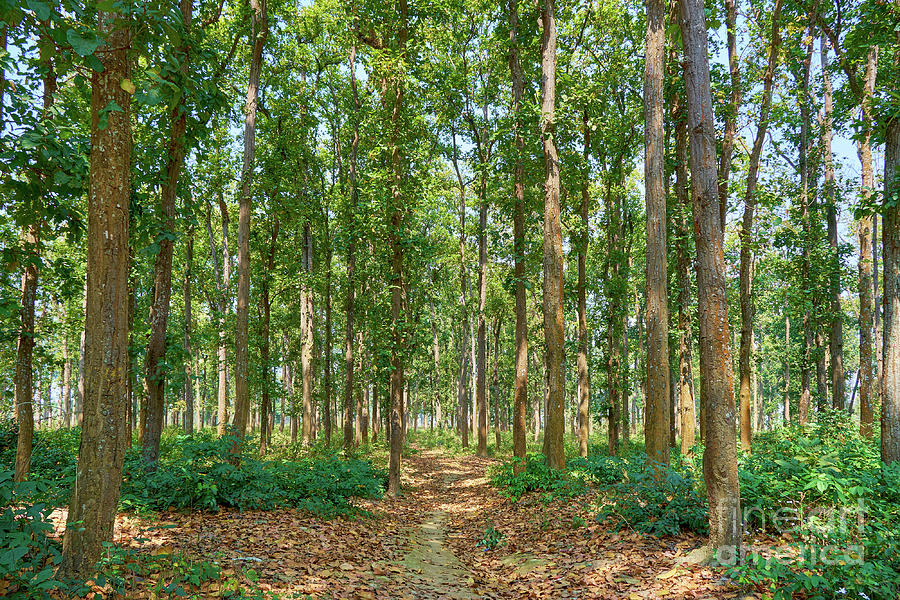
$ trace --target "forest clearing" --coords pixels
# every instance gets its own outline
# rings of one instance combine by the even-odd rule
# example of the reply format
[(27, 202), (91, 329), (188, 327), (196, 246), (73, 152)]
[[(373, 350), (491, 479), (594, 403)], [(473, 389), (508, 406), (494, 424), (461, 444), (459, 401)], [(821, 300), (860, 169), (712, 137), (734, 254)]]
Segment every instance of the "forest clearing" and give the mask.
[(416, 0), (0, 0), (0, 596), (12, 598), (555, 598), (765, 598), (897, 600), (900, 588), (900, 0), (578, 0), (574, 1)]

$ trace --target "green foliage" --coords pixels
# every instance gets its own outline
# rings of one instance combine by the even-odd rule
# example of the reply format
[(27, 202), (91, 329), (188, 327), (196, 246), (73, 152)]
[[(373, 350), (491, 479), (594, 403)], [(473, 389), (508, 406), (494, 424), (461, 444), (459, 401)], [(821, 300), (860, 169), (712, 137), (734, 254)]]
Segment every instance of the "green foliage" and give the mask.
[(697, 486), (690, 470), (681, 471), (668, 467), (659, 467), (658, 471), (647, 465), (645, 459), (628, 462), (621, 482), (606, 487), (610, 495), (607, 503), (601, 506), (597, 516), (598, 520), (608, 520), (617, 528), (627, 527), (642, 533), (657, 536), (675, 536), (686, 530), (704, 534), (708, 531), (708, 509), (705, 498), (698, 492)]
[(542, 492), (541, 499), (546, 502), (559, 498), (568, 498), (585, 493), (587, 488), (583, 480), (572, 476), (569, 472), (550, 468), (546, 463), (545, 457), (541, 454), (529, 454), (526, 459), (514, 458), (495, 467), (491, 475), (492, 483), (500, 489), (500, 494), (514, 502), (520, 500), (524, 494), (537, 491)]
[(477, 542), (476, 547), (480, 547), (485, 551), (490, 551), (500, 547), (505, 544), (505, 534), (496, 529), (493, 524), (489, 524), (485, 531), (484, 535), (481, 540)]
[(746, 523), (760, 529), (785, 535), (786, 544), (775, 553), (750, 553), (746, 561), (730, 570), (730, 575), (739, 581), (767, 588), (777, 599), (802, 595), (811, 599), (846, 598), (895, 599), (900, 592), (900, 465), (881, 464), (877, 445), (858, 436), (858, 425), (841, 411), (824, 411), (817, 414), (817, 422), (803, 428), (795, 425), (754, 437), (753, 453), (743, 458), (739, 470)]
[(13, 482), (13, 471), (0, 471), (0, 536), (3, 542), (0, 552), (0, 595), (9, 598), (38, 598), (46, 596), (47, 592), (61, 586), (55, 578), (55, 570), (61, 559), (61, 549), (57, 539), (50, 537), (54, 528), (48, 517), (53, 508), (44, 503), (23, 502), (24, 499), (46, 494), (52, 485), (46, 481)]
[[(139, 453), (131, 452), (127, 460), (122, 492), (122, 504), (128, 508), (163, 509), (167, 508), (211, 510), (227, 507), (242, 509), (269, 509), (285, 506), (295, 507), (326, 515), (351, 511), (349, 500), (354, 497), (381, 497), (386, 474), (367, 461), (358, 459), (344, 460), (334, 456), (293, 461), (260, 459), (246, 441), (230, 436), (217, 437), (204, 432), (193, 436), (179, 435), (161, 457), (156, 469), (148, 470)], [(233, 464), (235, 445), (240, 453), (239, 464)]]

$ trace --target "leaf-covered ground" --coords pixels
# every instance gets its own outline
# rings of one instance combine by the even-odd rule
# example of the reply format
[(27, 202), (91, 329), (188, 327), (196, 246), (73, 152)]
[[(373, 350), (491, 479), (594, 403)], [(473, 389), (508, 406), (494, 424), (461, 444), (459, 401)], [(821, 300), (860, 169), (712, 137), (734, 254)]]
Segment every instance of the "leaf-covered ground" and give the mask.
[[(118, 544), (157, 554), (175, 553), (220, 563), (226, 575), (255, 570), (260, 588), (287, 598), (337, 599), (516, 598), (590, 599), (699, 598), (715, 599), (745, 597), (712, 569), (682, 564), (679, 559), (701, 544), (700, 538), (686, 535), (675, 539), (657, 539), (626, 531), (616, 532), (595, 520), (591, 506), (598, 500), (589, 496), (546, 503), (534, 494), (514, 504), (498, 495), (485, 476), (492, 460), (424, 452), (404, 458), (404, 492), (400, 498), (358, 503), (368, 515), (327, 520), (292, 510), (204, 513), (166, 513), (151, 522), (131, 516), (119, 517), (116, 535)], [(216, 582), (206, 582), (197, 591), (207, 598), (222, 591)]]

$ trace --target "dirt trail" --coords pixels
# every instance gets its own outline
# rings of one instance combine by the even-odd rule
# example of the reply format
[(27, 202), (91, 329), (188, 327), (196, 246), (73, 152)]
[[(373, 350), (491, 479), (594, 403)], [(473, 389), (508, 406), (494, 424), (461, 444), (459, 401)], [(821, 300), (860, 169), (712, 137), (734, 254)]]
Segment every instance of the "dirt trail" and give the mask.
[[(615, 599), (674, 598), (717, 599), (738, 597), (738, 590), (723, 583), (720, 573), (705, 568), (679, 565), (679, 560), (702, 541), (689, 535), (660, 540), (625, 531), (617, 532), (595, 519), (597, 497), (585, 496), (546, 503), (533, 494), (512, 505), (493, 488), (485, 474), (494, 461), (470, 456), (448, 456), (436, 451), (414, 451), (403, 459), (403, 493), (399, 498), (360, 503), (370, 516), (327, 520), (293, 510), (164, 515), (164, 527), (148, 535), (151, 544), (168, 546), (188, 554), (214, 560), (234, 571), (249, 565), (258, 573), (260, 586), (285, 598), (382, 600), (474, 599)], [(136, 536), (120, 524), (119, 539)], [(487, 550), (480, 542), (490, 536), (496, 544)]]

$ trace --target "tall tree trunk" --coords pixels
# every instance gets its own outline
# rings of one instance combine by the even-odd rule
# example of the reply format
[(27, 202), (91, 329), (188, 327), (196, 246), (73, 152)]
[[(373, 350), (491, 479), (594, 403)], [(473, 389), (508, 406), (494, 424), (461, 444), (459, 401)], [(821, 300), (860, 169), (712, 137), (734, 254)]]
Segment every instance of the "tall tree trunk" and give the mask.
[(744, 452), (749, 452), (751, 445), (751, 389), (753, 324), (755, 308), (754, 304), (752, 275), (753, 271), (753, 224), (756, 201), (756, 192), (761, 154), (770, 120), (770, 111), (773, 92), (774, 77), (779, 59), (781, 42), (780, 27), (781, 0), (776, 0), (773, 9), (771, 34), (767, 67), (763, 79), (763, 94), (756, 134), (750, 157), (744, 199), (744, 211), (740, 236), (740, 291), (741, 327), (739, 369), (740, 381), (739, 393), (741, 448)]
[(692, 196), (697, 265), (700, 336), (701, 394), (706, 415), (706, 447), (703, 459), (703, 469), (710, 509), (710, 548), (718, 550), (720, 561), (727, 562), (740, 555), (741, 531), (739, 484), (737, 474), (732, 362), (726, 300), (726, 280), (724, 258), (724, 232), (721, 225), (717, 187), (715, 134), (710, 86), (707, 33), (703, 2), (699, 0), (685, 0), (678, 5), (684, 50), (684, 76), (686, 93), (692, 179)]
[[(405, 350), (404, 343), (405, 336), (406, 282), (404, 274), (405, 202), (403, 187), (405, 160), (400, 143), (404, 93), (404, 73), (398, 72), (401, 67), (394, 65), (384, 88), (385, 94), (383, 101), (390, 114), (390, 136), (388, 142), (391, 171), (391, 187), (390, 226), (388, 239), (391, 255), (391, 324), (392, 330), (390, 388), (390, 439), (388, 495), (396, 497), (400, 489), (400, 462), (403, 443), (404, 383)], [(407, 0), (397, 0), (397, 14), (399, 21), (392, 46), (402, 59), (406, 59), (406, 44), (408, 36), (408, 11)]]
[(824, 98), (824, 117), (822, 133), (823, 150), (825, 159), (825, 193), (827, 201), (827, 227), (830, 252), (829, 295), (831, 314), (829, 341), (831, 372), (832, 404), (835, 409), (845, 410), (845, 390), (843, 356), (843, 316), (840, 298), (841, 286), (841, 271), (837, 217), (838, 209), (836, 197), (832, 147), (833, 131), (833, 99), (831, 79), (827, 69), (828, 63), (828, 45), (824, 36), (820, 42), (821, 62), (823, 66)]
[(465, 247), (466, 239), (465, 222), (466, 200), (466, 187), (458, 163), (456, 137), (453, 131), (453, 154), (452, 158), (459, 188), (459, 224), (460, 304), (462, 315), (462, 328), (460, 336), (460, 363), (457, 388), (457, 395), (458, 427), (461, 438), (462, 447), (467, 448), (469, 443), (468, 414), (468, 390), (467, 377), (469, 370), (468, 361), (469, 357), (465, 341), (467, 333), (470, 329), (467, 305), (468, 291), (468, 279), (465, 261)]
[(514, 205), (513, 228), (515, 291), (515, 368), (513, 396), (514, 407), (513, 426), (513, 455), (524, 459), (526, 451), (526, 426), (528, 401), (527, 386), (528, 357), (527, 322), (527, 311), (525, 289), (525, 242), (524, 238), (525, 210), (522, 151), (524, 147), (520, 120), (524, 91), (524, 75), (520, 60), (520, 51), (518, 37), (518, 0), (509, 0), (510, 46), (509, 61), (512, 83), (512, 109), (514, 116), (514, 141), (516, 150), (513, 177)]
[(191, 291), (191, 281), (193, 265), (193, 238), (194, 230), (192, 226), (187, 231), (186, 254), (183, 285), (184, 301), (184, 315), (185, 335), (184, 339), (185, 361), (184, 369), (185, 375), (184, 391), (185, 411), (184, 430), (190, 436), (194, 431), (194, 406), (193, 381), (191, 336), (192, 314)]
[(607, 210), (607, 247), (611, 249), (605, 266), (608, 298), (607, 309), (607, 390), (608, 408), (607, 412), (608, 428), (608, 451), (610, 455), (617, 455), (621, 428), (621, 415), (622, 373), (621, 360), (625, 306), (627, 294), (627, 283), (623, 283), (621, 251), (622, 239), (622, 199), (610, 180), (607, 184), (605, 193)]
[(588, 340), (586, 306), (586, 260), (590, 236), (589, 210), (590, 194), (590, 167), (589, 163), (591, 142), (589, 120), (587, 110), (584, 110), (583, 117), (584, 153), (581, 198), (581, 229), (577, 243), (577, 303), (578, 322), (577, 357), (578, 389), (578, 427), (579, 455), (586, 458), (588, 453), (590, 414), (590, 379), (588, 367)]
[(486, 171), (482, 167), (481, 184), (480, 188), (481, 194), (479, 212), (479, 275), (478, 280), (479, 294), (477, 337), (476, 372), (477, 426), (477, 443), (476, 456), (487, 457), (487, 403), (486, 368), (486, 324), (485, 313), (487, 301), (487, 226)]
[(220, 189), (218, 203), (221, 217), (222, 237), (222, 269), (220, 273), (211, 221), (211, 207), (207, 204), (206, 219), (206, 225), (217, 290), (216, 305), (210, 300), (210, 310), (217, 315), (218, 341), (216, 357), (217, 363), (217, 435), (222, 436), (225, 432), (228, 420), (227, 403), (228, 397), (226, 312), (228, 308), (228, 295), (230, 288), (231, 259), (228, 241), (229, 219), (228, 209)]
[(884, 304), (885, 308), (883, 345), (884, 373), (882, 395), (881, 446), (881, 460), (888, 464), (900, 460), (900, 209), (897, 204), (900, 193), (900, 120), (895, 115), (886, 123), (885, 138), (885, 198), (891, 200), (885, 202), (883, 218)]
[[(128, 315), (128, 237), (131, 158), (130, 96), (122, 87), (121, 82), (130, 77), (129, 50), (131, 43), (131, 33), (124, 18), (116, 13), (99, 12), (98, 27), (109, 48), (97, 54), (104, 69), (92, 71), (90, 178), (88, 210), (87, 287), (85, 325), (85, 379), (83, 403), (84, 417), (81, 443), (63, 543), (60, 575), (83, 579), (89, 576), (100, 557), (105, 543), (111, 543), (127, 442), (124, 435), (127, 406), (126, 382), (129, 332)], [(108, 113), (106, 128), (99, 127), (100, 115), (112, 101), (123, 109)]]
[[(164, 424), (163, 415), (165, 404), (166, 364), (166, 330), (170, 308), (173, 253), (174, 249), (175, 211), (178, 183), (185, 157), (184, 141), (187, 114), (183, 94), (170, 113), (171, 128), (167, 154), (166, 175), (162, 185), (159, 209), (162, 229), (157, 233), (159, 249), (154, 263), (153, 294), (149, 317), (150, 329), (144, 365), (144, 388), (146, 396), (146, 407), (143, 443), (143, 458), (152, 469), (158, 460), (160, 439)], [(186, 41), (175, 50), (175, 54), (181, 58), (180, 78), (186, 78), (189, 53)], [(192, 0), (180, 0), (180, 7), (186, 30), (190, 28), (193, 4)]]
[[(440, 387), (440, 351), (437, 321), (437, 316), (433, 298), (429, 295), (429, 305), (433, 338), (433, 350), (434, 368), (435, 372), (434, 377), (434, 387), (435, 393), (433, 413), (433, 417), (439, 429), (441, 428), (442, 416), (442, 411)], [(437, 273), (435, 270), (435, 277)]]
[(696, 406), (693, 390), (692, 351), (692, 325), (690, 313), (691, 277), (691, 259), (689, 242), (690, 228), (688, 222), (690, 207), (690, 201), (688, 189), (688, 136), (686, 116), (684, 112), (683, 98), (679, 95), (676, 99), (674, 110), (675, 116), (675, 130), (676, 176), (675, 189), (678, 208), (675, 221), (677, 236), (676, 254), (678, 299), (679, 346), (678, 350), (679, 372), (678, 398), (681, 435), (681, 452), (684, 457), (692, 455), (696, 432)]
[[(874, 408), (872, 382), (874, 372), (872, 328), (873, 322), (873, 263), (872, 216), (864, 214), (858, 221), (859, 258), (858, 263), (859, 291), (860, 368), (858, 376), (860, 407), (860, 423), (861, 435), (868, 439), (872, 438)], [(863, 119), (862, 134), (858, 141), (858, 154), (861, 164), (861, 194), (866, 202), (874, 191), (874, 180), (871, 141), (873, 122), (871, 102), (876, 80), (878, 47), (874, 46), (868, 52), (861, 103)]]
[(273, 222), (269, 248), (265, 261), (265, 270), (260, 291), (260, 306), (262, 314), (260, 349), (260, 360), (263, 373), (260, 418), (260, 455), (265, 455), (268, 449), (270, 429), (269, 424), (269, 416), (272, 409), (271, 397), (272, 383), (272, 370), (270, 366), (270, 327), (271, 301), (270, 297), (271, 275), (275, 268), (275, 261), (276, 245), (280, 227), (280, 219), (275, 215)]
[[(35, 342), (35, 307), (40, 259), (40, 231), (42, 218), (38, 217), (26, 227), (23, 237), (25, 250), (28, 254), (22, 262), (24, 266), (21, 287), (20, 330), (17, 339), (15, 372), (14, 377), (14, 399), (18, 429), (14, 481), (24, 481), (30, 471), (34, 425), (34, 411), (33, 407), (34, 385), (33, 358)], [(49, 111), (54, 103), (54, 95), (57, 90), (57, 77), (51, 51), (52, 43), (43, 33), (39, 60), (45, 72), (43, 79), (43, 119), (51, 119)], [(42, 188), (48, 174), (40, 174)], [(6, 28), (3, 33), (4, 48), (6, 43)], [(2, 97), (0, 97), (0, 111), (2, 111)]]
[(791, 348), (790, 337), (790, 321), (788, 309), (788, 303), (786, 298), (784, 308), (785, 330), (785, 337), (784, 341), (785, 353), (784, 379), (783, 402), (783, 416), (785, 424), (789, 424), (791, 420), (790, 403), (790, 385), (791, 363), (791, 357), (790, 352)]
[(353, 346), (355, 311), (355, 275), (357, 235), (356, 228), (356, 215), (358, 203), (357, 180), (357, 156), (359, 140), (359, 103), (355, 69), (356, 53), (356, 46), (352, 45), (350, 50), (349, 63), (354, 108), (352, 113), (353, 133), (351, 144), (349, 162), (350, 206), (348, 212), (348, 224), (349, 238), (347, 252), (347, 289), (345, 303), (345, 332), (344, 349), (345, 379), (342, 420), (344, 453), (348, 454), (352, 451), (353, 441), (352, 437), (351, 408), (354, 377), (355, 360)]
[[(814, 7), (810, 15), (806, 47), (806, 54), (799, 83), (800, 113), (800, 130), (798, 167), (800, 172), (801, 184), (800, 198), (802, 239), (801, 250), (801, 280), (805, 282), (810, 280), (810, 253), (812, 241), (810, 211), (810, 170), (809, 152), (810, 104), (808, 95), (810, 74), (813, 51), (813, 38), (816, 12)], [(801, 390), (799, 408), (799, 424), (804, 425), (808, 421), (811, 392), (812, 349), (814, 341), (814, 325), (809, 305), (811, 301), (805, 289), (802, 293), (804, 309), (802, 322), (803, 328), (803, 353), (801, 363)]]
[[(665, 161), (663, 104), (664, 100), (665, 26), (665, 9), (663, 0), (646, 0), (647, 21), (644, 82), (645, 164), (647, 248), (646, 269), (648, 351), (647, 360), (647, 386), (644, 425), (646, 449), (649, 462), (668, 466), (671, 407), (669, 373), (666, 226), (666, 195), (664, 185), (664, 165)], [(657, 470), (657, 476), (663, 476), (663, 470)]]
[(544, 279), (543, 294), (544, 328), (547, 363), (547, 386), (548, 396), (545, 435), (547, 439), (547, 465), (552, 468), (561, 469), (566, 465), (563, 445), (565, 380), (564, 364), (563, 265), (564, 259), (561, 240), (559, 159), (555, 142), (556, 47), (555, 0), (544, 0), (541, 9), (542, 37), (541, 133), (545, 167), (543, 261)]
[(310, 444), (313, 434), (312, 361), (314, 334), (311, 281), (313, 269), (313, 243), (309, 221), (303, 224), (302, 268), (305, 279), (301, 287), (300, 301), (301, 305), (301, 371), (302, 417), (301, 443), (306, 447)]
[(62, 389), (63, 411), (63, 426), (67, 428), (72, 427), (72, 388), (71, 384), (72, 378), (72, 358), (69, 347), (69, 331), (63, 331), (63, 374)]
[(492, 373), (491, 394), (493, 401), (494, 431), (495, 437), (495, 450), (499, 452), (501, 441), (501, 424), (499, 404), (500, 400), (499, 365), (499, 348), (501, 327), (502, 323), (499, 315), (495, 321), (494, 332), (493, 369)]
[(258, 92), (262, 62), (263, 49), (268, 33), (267, 0), (250, 0), (251, 13), (251, 50), (249, 80), (245, 106), (244, 141), (238, 226), (238, 283), (236, 313), (235, 354), (235, 395), (233, 424), (236, 436), (243, 437), (247, 429), (250, 407), (249, 378), (249, 312), (250, 290), (250, 255), (251, 187), (255, 157), (256, 125), (258, 102)]

